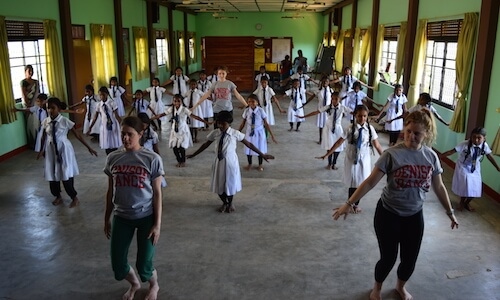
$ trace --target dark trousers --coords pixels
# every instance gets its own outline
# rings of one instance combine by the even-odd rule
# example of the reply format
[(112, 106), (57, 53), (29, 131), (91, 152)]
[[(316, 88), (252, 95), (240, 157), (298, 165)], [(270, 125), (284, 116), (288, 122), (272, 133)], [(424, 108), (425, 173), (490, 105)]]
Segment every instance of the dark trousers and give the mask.
[(108, 148), (110, 149), (105, 149), (106, 156), (107, 155), (108, 155), (112, 152), (118, 149), (116, 148)]
[(340, 153), (341, 152), (334, 152), (334, 153), (328, 156), (328, 161), (329, 165), (336, 165), (338, 157)]
[[(251, 165), (252, 163), (252, 155), (247, 155), (248, 164)], [(261, 165), (263, 164), (263, 158), (262, 156), (258, 156), (258, 160), (260, 166)]]
[(393, 213), (384, 208), (381, 200), (379, 200), (374, 217), (374, 226), (379, 246), (380, 254), (380, 258), (375, 267), (375, 281), (381, 283), (384, 281), (396, 262), (399, 247), (400, 249), (400, 263), (397, 270), (398, 279), (404, 281), (408, 281), (414, 270), (421, 244), (424, 228), (424, 222), (422, 210), (414, 215), (406, 217), (400, 216)]
[(398, 141), (400, 133), (400, 131), (391, 131), (387, 132), (389, 133), (389, 140), (390, 144), (394, 144)]
[[(71, 199), (73, 199), (77, 196), (77, 192), (74, 188), (74, 178), (72, 177), (67, 180), (68, 181), (63, 181), (63, 185), (67, 194), (69, 195)], [(50, 190), (52, 195), (56, 197), (60, 197), (61, 195), (61, 189), (60, 182), (58, 181), (49, 181)]]
[(184, 163), (186, 161), (186, 157), (185, 150), (183, 147), (174, 147), (173, 150), (177, 160), (180, 163)]

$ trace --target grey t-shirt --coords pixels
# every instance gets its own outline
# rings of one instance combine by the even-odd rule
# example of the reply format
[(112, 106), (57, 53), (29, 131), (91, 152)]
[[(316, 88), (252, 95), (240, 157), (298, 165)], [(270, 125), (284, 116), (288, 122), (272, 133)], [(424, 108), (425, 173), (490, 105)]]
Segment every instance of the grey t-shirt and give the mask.
[(153, 192), (152, 181), (158, 177), (164, 174), (162, 159), (159, 155), (152, 151), (142, 148), (137, 151), (127, 151), (122, 148), (113, 152), (108, 155), (104, 171), (107, 175), (113, 177), (114, 186), (113, 201), (115, 214), (126, 219), (140, 219), (153, 214)]
[(381, 197), (383, 205), (388, 210), (401, 216), (409, 216), (413, 215), (421, 210), (426, 197), (425, 193), (429, 191), (431, 186), (433, 176), (443, 172), (438, 155), (429, 147), (423, 146), (418, 150), (413, 150), (406, 147), (403, 142), (385, 151), (374, 165), (387, 175), (387, 183), (383, 190)]
[(232, 93), (237, 87), (232, 81), (226, 80), (224, 81), (219, 81), (215, 82), (210, 89), (215, 96), (214, 106), (213, 109), (214, 113), (218, 113), (224, 110), (229, 111), (233, 111), (232, 100)]

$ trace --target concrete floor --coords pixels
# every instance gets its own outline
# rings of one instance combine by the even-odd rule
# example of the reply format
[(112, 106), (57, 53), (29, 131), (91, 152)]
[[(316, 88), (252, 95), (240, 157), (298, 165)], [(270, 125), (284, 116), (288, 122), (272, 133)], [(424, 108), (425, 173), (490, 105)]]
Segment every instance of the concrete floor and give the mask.
[[(266, 165), (263, 172), (242, 170), (244, 190), (235, 196), (236, 214), (221, 214), (215, 211), (220, 203), (217, 196), (209, 191), (210, 166), (214, 155), (212, 147), (188, 162), (186, 168), (176, 168), (173, 152), (167, 148), (167, 123), (163, 128), (160, 148), (164, 161), (169, 187), (163, 190), (164, 210), (162, 232), (155, 259), (161, 289), (158, 299), (367, 299), (373, 282), (373, 269), (379, 254), (372, 223), (375, 205), (384, 184), (384, 180), (362, 200), (363, 213), (351, 215), (344, 221), (331, 221), (332, 209), (346, 201), (347, 191), (342, 182), (343, 153), (339, 159), (339, 171), (324, 170), (325, 162), (313, 158), (324, 153), (316, 143), (318, 135), (314, 117), (307, 120), (301, 127), (301, 132), (288, 132), (287, 116), (281, 115), (273, 129), (279, 144), (270, 144), (269, 151), (277, 159)], [(120, 299), (127, 287), (126, 282), (115, 282), (110, 264), (109, 243), (103, 232), (104, 199), (107, 180), (102, 171), (105, 159), (104, 151), (99, 150), (99, 158), (92, 157), (73, 137), (81, 174), (76, 177), (76, 186), (81, 202), (79, 207), (70, 210), (67, 194), (64, 206), (51, 206), (52, 196), (42, 174), (43, 162), (35, 160), (35, 153), (27, 151), (0, 164), (0, 227), (0, 299)], [(499, 203), (484, 197), (473, 202), (478, 212), (456, 212), (461, 228), (451, 231), (449, 219), (431, 191), (424, 207), (426, 226), (423, 243), (416, 269), (407, 286), (415, 299), (500, 299), (500, 207)], [(397, 277), (393, 269), (386, 282), (383, 292), (383, 299), (399, 299), (393, 288)], [(450, 188), (452, 171), (447, 168), (444, 174), (445, 184)], [(241, 167), (247, 165), (241, 143), (239, 148)], [(232, 127), (239, 128), (241, 110), (235, 109), (236, 119)], [(135, 299), (143, 299), (147, 287), (145, 283)], [(131, 264), (135, 263), (135, 245), (130, 252)], [(387, 148), (387, 137), (381, 133), (380, 142)], [(315, 105), (311, 103), (305, 111), (312, 111)], [(455, 207), (458, 198), (451, 194)], [(200, 132), (201, 141), (208, 132)], [(281, 106), (288, 107), (285, 98)]]

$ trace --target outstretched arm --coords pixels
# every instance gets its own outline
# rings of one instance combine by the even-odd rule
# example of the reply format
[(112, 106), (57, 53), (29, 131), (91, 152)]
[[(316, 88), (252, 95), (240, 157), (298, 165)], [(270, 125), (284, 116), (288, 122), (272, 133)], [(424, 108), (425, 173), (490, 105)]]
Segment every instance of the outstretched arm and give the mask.
[(245, 107), (249, 106), (248, 105), (245, 99), (241, 96), (237, 90), (238, 89), (234, 89), (233, 92), (235, 96), (244, 106)]
[(319, 114), (321, 112), (318, 110), (314, 110), (316, 111), (313, 111), (303, 116), (300, 116), (296, 115), (296, 117), (301, 118), (305, 118)]
[(443, 207), (446, 211), (446, 213), (450, 219), (451, 221), (451, 229), (458, 228), (458, 222), (454, 214), (447, 190), (446, 189), (442, 181), (442, 177), (441, 174), (437, 174), (439, 175), (434, 175), (432, 178), (432, 185), (436, 195), (437, 195), (438, 199)]
[(266, 119), (262, 120), (264, 121), (264, 125), (267, 130), (271, 136), (271, 137), (273, 141), (273, 142), (277, 144), (277, 141), (275, 139), (274, 134), (273, 134), (269, 125), (269, 124)]
[(205, 143), (201, 145), (199, 149), (194, 152), (194, 153), (190, 155), (186, 155), (187, 160), (188, 159), (193, 158), (198, 155), (198, 154), (202, 152), (211, 145), (213, 141), (206, 141)]
[(212, 91), (210, 89), (204, 94), (203, 95), (199, 100), (190, 110), (193, 111), (200, 105), (202, 105), (200, 104), (211, 96)]
[(246, 119), (244, 118), (242, 121), (242, 122), (239, 127), (238, 130), (238, 131), (242, 131), (242, 130), (244, 127), (246, 123)]
[(372, 142), (373, 145), (377, 151), (379, 155), (382, 155), (383, 151), (383, 150), (378, 140), (379, 139), (376, 139), (372, 140)]
[(282, 109), (278, 99), (276, 96), (272, 96), (271, 101), (272, 99), (272, 102), (276, 103), (277, 108), (279, 109), (280, 113), (284, 113), (286, 112)]
[(94, 115), (94, 116), (87, 132), (86, 133), (87, 136), (90, 135), (90, 131), (91, 132), (93, 127), (95, 124), (98, 117), (100, 113), (98, 110)]
[(92, 155), (98, 156), (96, 151), (89, 146), (79, 133), (73, 126), (71, 129), (71, 131), (74, 135), (88, 150), (91, 154)]
[(444, 157), (449, 156), (457, 152), (456, 149), (455, 150), (454, 148), (450, 150), (442, 153), (442, 154), (440, 155)]
[(211, 123), (203, 119), (196, 115), (192, 114), (189, 116), (191, 117), (201, 122), (202, 122), (207, 125), (211, 125)]
[(318, 157), (315, 158), (320, 159), (324, 159), (335, 152), (336, 149), (343, 143), (345, 139), (341, 137), (342, 138), (339, 138), (331, 148), (331, 149), (327, 151), (327, 152), (324, 156)]
[(267, 154), (262, 153), (257, 147), (250, 142), (245, 139), (244, 138), (241, 142), (246, 146), (255, 152), (259, 154), (259, 156), (263, 157), (263, 158), (267, 163), (268, 161), (268, 159), (274, 159), (274, 156)]
[(494, 158), (491, 154), (487, 154), (486, 156), (487, 158), (497, 170), (498, 171), (500, 172), (500, 168)]

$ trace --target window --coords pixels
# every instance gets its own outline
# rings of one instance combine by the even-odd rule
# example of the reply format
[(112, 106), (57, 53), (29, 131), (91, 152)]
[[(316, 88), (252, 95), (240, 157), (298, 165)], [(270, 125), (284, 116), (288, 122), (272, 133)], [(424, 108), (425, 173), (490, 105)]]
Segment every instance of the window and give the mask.
[(162, 30), (156, 30), (156, 44), (157, 60), (158, 66), (167, 66), (168, 64), (168, 46), (166, 36), (166, 31)]
[(428, 23), (427, 30), (427, 36), (428, 40), (427, 45), (422, 85), (422, 90), (429, 93), (435, 102), (453, 110), (455, 102), (455, 95), (457, 90), (456, 83), (456, 66), (455, 68), (456, 59), (458, 35), (460, 31), (462, 20), (452, 20), (448, 21)]
[(49, 90), (45, 81), (46, 75), (46, 68), (45, 45), (44, 38), (43, 23), (39, 22), (27, 22), (7, 20), (5, 22), (7, 32), (8, 44), (9, 58), (11, 70), (12, 86), (15, 99), (22, 99), (22, 92), (20, 86), (21, 80), (25, 78), (25, 65), (32, 65), (34, 71), (33, 78), (38, 80), (40, 84), (40, 92), (45, 93)]
[(194, 32), (190, 32), (188, 33), (189, 37), (189, 41), (188, 39), (189, 45), (188, 43), (189, 49), (189, 60), (191, 64), (196, 63), (197, 59), (196, 58), (196, 43), (195, 45), (196, 36)]
[(395, 70), (397, 51), (397, 46), (400, 28), (398, 25), (393, 27), (385, 27), (384, 38), (382, 49), (380, 64), (379, 69), (384, 71), (390, 75), (390, 82), (394, 82), (396, 78), (396, 74)]

